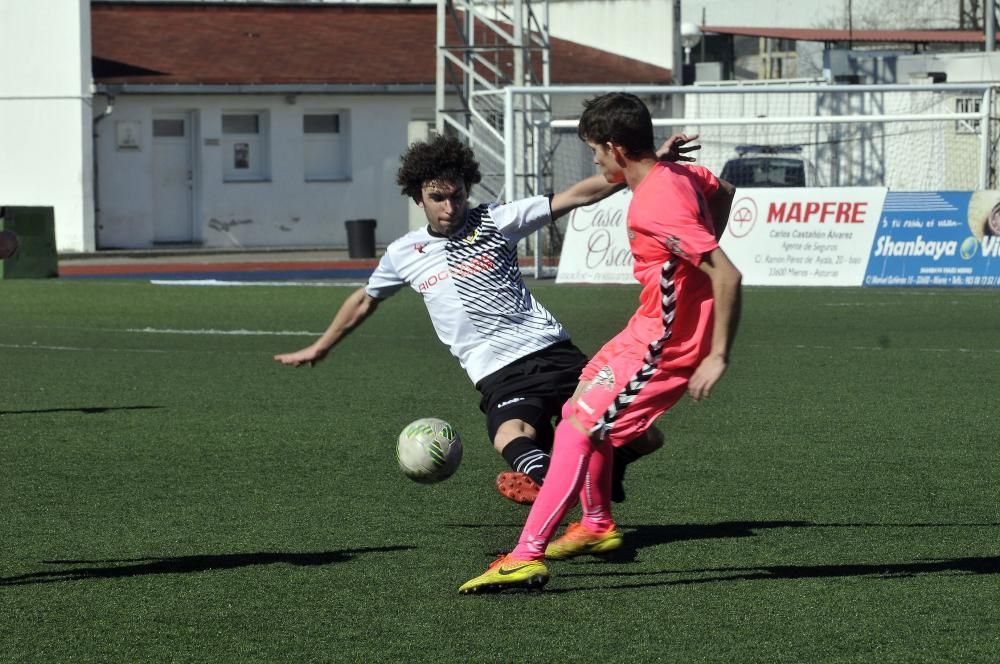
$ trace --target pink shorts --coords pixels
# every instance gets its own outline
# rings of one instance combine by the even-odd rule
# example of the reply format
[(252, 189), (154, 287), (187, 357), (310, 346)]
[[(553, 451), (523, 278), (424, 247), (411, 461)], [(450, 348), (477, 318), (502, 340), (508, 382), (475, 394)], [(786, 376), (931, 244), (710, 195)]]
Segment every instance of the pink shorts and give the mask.
[(590, 386), (572, 405), (572, 412), (580, 423), (616, 446), (624, 445), (646, 431), (657, 417), (669, 409), (684, 395), (689, 379), (704, 353), (698, 351), (682, 353), (680, 357), (669, 348), (658, 348), (656, 344), (640, 343), (627, 328), (604, 345), (588, 364), (581, 375), (581, 380), (590, 382)]

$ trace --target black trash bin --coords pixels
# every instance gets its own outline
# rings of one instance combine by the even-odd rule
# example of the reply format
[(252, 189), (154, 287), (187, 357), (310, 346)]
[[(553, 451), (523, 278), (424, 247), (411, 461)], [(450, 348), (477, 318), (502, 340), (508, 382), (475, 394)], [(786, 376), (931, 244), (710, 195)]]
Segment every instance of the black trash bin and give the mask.
[(58, 276), (58, 261), (55, 234), (54, 207), (33, 207), (5, 206), (0, 208), (0, 230), (10, 230), (17, 235), (19, 248), (14, 255), (0, 262), (0, 279), (31, 278), (45, 278)]
[(356, 219), (346, 221), (345, 224), (347, 233), (349, 258), (375, 258), (375, 235), (376, 219)]

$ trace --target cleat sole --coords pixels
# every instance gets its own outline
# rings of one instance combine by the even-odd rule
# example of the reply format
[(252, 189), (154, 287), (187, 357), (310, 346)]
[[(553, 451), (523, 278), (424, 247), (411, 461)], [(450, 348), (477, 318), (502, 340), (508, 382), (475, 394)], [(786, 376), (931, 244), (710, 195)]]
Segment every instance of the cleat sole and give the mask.
[(526, 505), (532, 505), (539, 491), (539, 487), (535, 482), (525, 475), (519, 473), (507, 471), (498, 475), (495, 485), (498, 492), (505, 498), (519, 504)]
[(548, 576), (538, 574), (518, 583), (494, 584), (490, 584), (471, 588), (464, 591), (460, 590), (460, 594), (471, 594), (494, 593), (501, 592), (507, 590), (532, 590), (541, 591), (549, 580)]

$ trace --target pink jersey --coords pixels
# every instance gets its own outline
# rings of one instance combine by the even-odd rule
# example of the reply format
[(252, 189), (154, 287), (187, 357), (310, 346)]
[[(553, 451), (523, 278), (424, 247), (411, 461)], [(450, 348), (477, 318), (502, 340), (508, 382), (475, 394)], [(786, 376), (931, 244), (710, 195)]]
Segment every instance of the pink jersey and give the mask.
[(580, 376), (590, 386), (568, 407), (582, 425), (619, 446), (625, 444), (646, 430), (654, 420), (680, 399), (695, 368), (711, 350), (714, 299), (710, 280), (698, 267), (703, 255), (718, 247), (706, 199), (717, 191), (719, 181), (703, 167), (661, 163), (654, 167), (634, 191), (628, 214), (628, 232), (635, 261), (633, 273), (643, 286), (639, 307), (623, 331), (606, 343), (594, 356)]
[[(660, 337), (666, 323), (671, 325), (671, 345), (679, 345), (688, 340), (699, 343), (705, 335), (700, 334), (711, 316), (712, 302), (711, 281), (698, 267), (703, 255), (718, 247), (707, 199), (717, 191), (719, 184), (715, 176), (704, 167), (659, 161), (634, 190), (628, 213), (628, 234), (634, 261), (634, 276), (643, 285), (639, 308), (628, 324), (637, 341), (648, 343)], [(672, 283), (674, 307), (673, 320), (667, 318), (664, 310), (666, 294), (661, 290), (668, 282)]]

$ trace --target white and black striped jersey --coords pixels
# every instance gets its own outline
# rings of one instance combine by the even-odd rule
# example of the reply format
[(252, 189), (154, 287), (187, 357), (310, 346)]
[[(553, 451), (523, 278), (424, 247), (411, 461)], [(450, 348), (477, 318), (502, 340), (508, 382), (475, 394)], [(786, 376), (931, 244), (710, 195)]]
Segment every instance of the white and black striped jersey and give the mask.
[(569, 338), (562, 326), (529, 292), (518, 267), (517, 241), (551, 221), (550, 200), (546, 195), (503, 204), (483, 204), (469, 210), (465, 225), (451, 237), (432, 234), (427, 227), (409, 233), (391, 243), (368, 282), (366, 292), (374, 298), (385, 299), (407, 284), (422, 296), (438, 336), (458, 359), (474, 383), (520, 358)]

